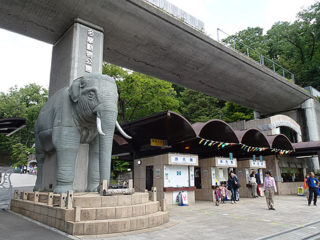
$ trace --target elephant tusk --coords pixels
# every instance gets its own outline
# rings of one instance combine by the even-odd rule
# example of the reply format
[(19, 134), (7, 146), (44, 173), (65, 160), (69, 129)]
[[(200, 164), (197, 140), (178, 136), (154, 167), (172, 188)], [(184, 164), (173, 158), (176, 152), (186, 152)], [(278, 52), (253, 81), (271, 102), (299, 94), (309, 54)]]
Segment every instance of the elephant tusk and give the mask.
[(116, 122), (116, 126), (119, 131), (122, 135), (123, 136), (128, 139), (132, 139), (132, 137), (126, 134), (119, 124), (117, 120)]
[(96, 121), (97, 125), (97, 129), (100, 135), (104, 135), (106, 134), (102, 131), (101, 122), (101, 121), (99, 117), (97, 117)]

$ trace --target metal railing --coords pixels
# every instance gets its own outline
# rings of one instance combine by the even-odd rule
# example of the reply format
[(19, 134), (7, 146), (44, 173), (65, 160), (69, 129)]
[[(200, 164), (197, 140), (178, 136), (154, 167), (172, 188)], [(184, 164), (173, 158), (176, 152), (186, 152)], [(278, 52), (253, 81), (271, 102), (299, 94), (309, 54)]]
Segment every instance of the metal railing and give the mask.
[[(267, 67), (287, 79), (291, 79), (294, 84), (295, 82), (294, 74), (280, 65), (274, 61), (268, 58), (259, 52), (249, 46), (245, 44), (240, 40), (235, 37), (232, 37), (232, 42), (231, 44), (225, 43), (227, 42), (220, 41), (219, 32), (223, 33), (224, 34), (229, 37), (231, 37), (232, 36), (228, 34), (222, 30), (218, 28), (217, 29), (217, 38), (218, 42), (222, 43), (226, 46), (236, 51), (249, 57), (249, 58), (254, 60), (258, 62), (262, 65)], [(245, 53), (238, 50), (237, 48), (237, 44), (243, 47), (242, 51), (243, 50), (245, 50)]]

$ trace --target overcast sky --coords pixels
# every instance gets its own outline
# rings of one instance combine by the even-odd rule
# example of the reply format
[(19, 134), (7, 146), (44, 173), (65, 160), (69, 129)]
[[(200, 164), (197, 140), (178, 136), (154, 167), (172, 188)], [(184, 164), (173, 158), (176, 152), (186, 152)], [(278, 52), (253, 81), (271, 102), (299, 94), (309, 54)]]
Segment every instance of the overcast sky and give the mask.
[[(316, 0), (169, 0), (169, 1), (205, 23), (205, 32), (209, 34), (212, 38), (216, 39), (216, 33), (217, 27), (230, 34), (235, 33), (248, 27), (262, 27), (266, 32), (276, 21), (288, 21), (293, 22), (298, 12), (314, 3)], [(7, 92), (11, 86), (18, 85), (19, 88), (30, 83), (36, 83), (48, 88), (49, 82), (52, 46), (48, 44), (20, 35), (0, 29), (0, 51), (1, 55), (0, 60), (0, 92)]]

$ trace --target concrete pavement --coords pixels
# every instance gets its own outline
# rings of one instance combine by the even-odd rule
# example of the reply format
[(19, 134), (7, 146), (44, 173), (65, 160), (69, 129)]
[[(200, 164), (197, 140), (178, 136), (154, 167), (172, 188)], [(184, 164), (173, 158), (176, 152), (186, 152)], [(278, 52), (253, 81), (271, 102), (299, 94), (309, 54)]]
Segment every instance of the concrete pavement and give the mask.
[(71, 239), (60, 232), (49, 229), (38, 223), (34, 221), (28, 220), (24, 217), (7, 211), (0, 210), (0, 240), (45, 240), (43, 239), (52, 240), (60, 240)]
[[(293, 229), (303, 230), (303, 226), (320, 220), (319, 219), (320, 207), (307, 206), (306, 197), (290, 196), (275, 196), (275, 205), (276, 211), (267, 210), (265, 198), (253, 199), (242, 199), (236, 204), (232, 205), (229, 203), (215, 207), (212, 202), (203, 202), (198, 201), (195, 205), (186, 207), (176, 207), (169, 208), (171, 222), (177, 222), (179, 223), (168, 228), (156, 231), (137, 234), (130, 234), (126, 236), (120, 236), (109, 238), (103, 238), (101, 239), (123, 240), (130, 239), (145, 240), (150, 239), (154, 240), (171, 239), (217, 239), (221, 240), (226, 239), (257, 239), (269, 236)], [(272, 237), (272, 239), (287, 239), (282, 236)], [(88, 236), (82, 239), (90, 239)], [(295, 239), (304, 239), (302, 237)]]
[[(181, 207), (175, 206), (169, 208), (171, 219), (171, 223), (161, 228), (133, 233), (127, 233), (114, 235), (86, 236), (78, 236), (78, 238), (85, 240), (90, 239), (134, 240), (192, 239), (242, 239), (307, 239), (311, 236), (314, 239), (320, 239), (320, 220), (319, 222), (320, 207), (311, 206), (307, 207), (306, 197), (290, 196), (275, 196), (275, 205), (276, 211), (267, 210), (265, 198), (253, 199), (242, 199), (237, 204), (231, 205), (229, 202), (223, 205), (216, 206), (211, 202), (198, 201), (194, 206)], [(28, 221), (23, 218), (7, 212), (0, 212), (0, 229), (1, 233), (0, 240), (5, 239), (12, 239), (16, 240), (25, 239), (65, 239), (69, 239), (67, 235), (60, 235), (58, 231), (53, 231), (49, 229)]]

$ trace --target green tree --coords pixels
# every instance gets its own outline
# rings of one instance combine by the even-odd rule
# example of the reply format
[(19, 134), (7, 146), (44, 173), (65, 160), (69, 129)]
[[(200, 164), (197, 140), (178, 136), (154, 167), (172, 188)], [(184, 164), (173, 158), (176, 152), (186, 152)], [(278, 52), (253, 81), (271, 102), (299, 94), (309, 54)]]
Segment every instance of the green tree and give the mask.
[(112, 175), (113, 179), (117, 179), (120, 174), (128, 171), (129, 166), (130, 168), (130, 164), (129, 162), (116, 159), (112, 159)]
[(188, 89), (185, 88), (181, 93), (181, 97), (180, 99), (181, 103), (180, 110), (181, 114), (188, 119), (191, 123), (200, 122), (205, 122), (211, 119), (222, 119), (222, 108), (225, 102), (218, 99), (199, 92)]
[(118, 104), (119, 116), (120, 122), (130, 121), (150, 115), (159, 112), (169, 110), (176, 111), (177, 113), (179, 106), (179, 101), (176, 97), (176, 93), (171, 83), (139, 73), (130, 71), (114, 65), (105, 63), (103, 67), (103, 73), (111, 76), (115, 78), (117, 84), (119, 96)]
[(253, 111), (244, 107), (234, 104), (230, 102), (226, 102), (225, 105), (222, 110), (223, 114), (223, 120), (227, 122), (233, 122), (241, 120), (249, 120), (253, 119)]
[(320, 89), (320, 28), (320, 1), (307, 8), (297, 14), (297, 20), (291, 24), (287, 22), (278, 22), (274, 24), (272, 28), (268, 31), (266, 36), (270, 54), (275, 58), (277, 58), (282, 65), (292, 71), (295, 75), (296, 83), (304, 87), (310, 85), (316, 88)]
[[(234, 46), (234, 39), (249, 46), (256, 51), (277, 63), (294, 74), (296, 83), (303, 87), (311, 85), (316, 88), (320, 89), (320, 7), (320, 3), (318, 0), (316, 3), (298, 13), (297, 18), (293, 23), (285, 22), (276, 22), (268, 32), (263, 36), (263, 29), (258, 27), (245, 29), (223, 40), (227, 44), (231, 47), (234, 47), (239, 51), (247, 55), (247, 47), (237, 43)], [(260, 60), (259, 55), (249, 50), (250, 57), (259, 62)], [(264, 64), (273, 70), (273, 64), (265, 58)], [(282, 75), (283, 73), (281, 68), (274, 64), (275, 71)], [(291, 79), (291, 76), (288, 72), (284, 72), (287, 79)]]
[(260, 54), (266, 56), (267, 52), (267, 47), (265, 43), (265, 38), (263, 34), (263, 29), (259, 27), (253, 27), (255, 28), (248, 27), (248, 28), (228, 37), (222, 41), (226, 43), (231, 47), (233, 47), (244, 54), (248, 55), (253, 59), (259, 62), (260, 60)]
[(0, 135), (0, 152), (6, 152), (13, 153), (13, 148), (16, 147), (15, 149), (20, 149), (22, 145), (15, 145), (19, 143), (23, 145), (25, 150), (29, 151), (32, 147), (34, 143), (34, 133), (33, 129), (40, 110), (47, 100), (48, 96), (48, 91), (40, 86), (35, 84), (29, 84), (24, 87), (19, 89), (16, 87), (11, 88), (8, 93), (0, 92), (0, 118), (26, 118), (26, 127), (14, 134), (7, 138), (5, 135)]
[(35, 151), (35, 149), (33, 147), (29, 148), (25, 145), (20, 143), (15, 143), (17, 144), (12, 145), (12, 151), (11, 158), (12, 166), (14, 167), (18, 167), (23, 166), (21, 165), (27, 166), (28, 161), (28, 157), (29, 155), (34, 153)]

